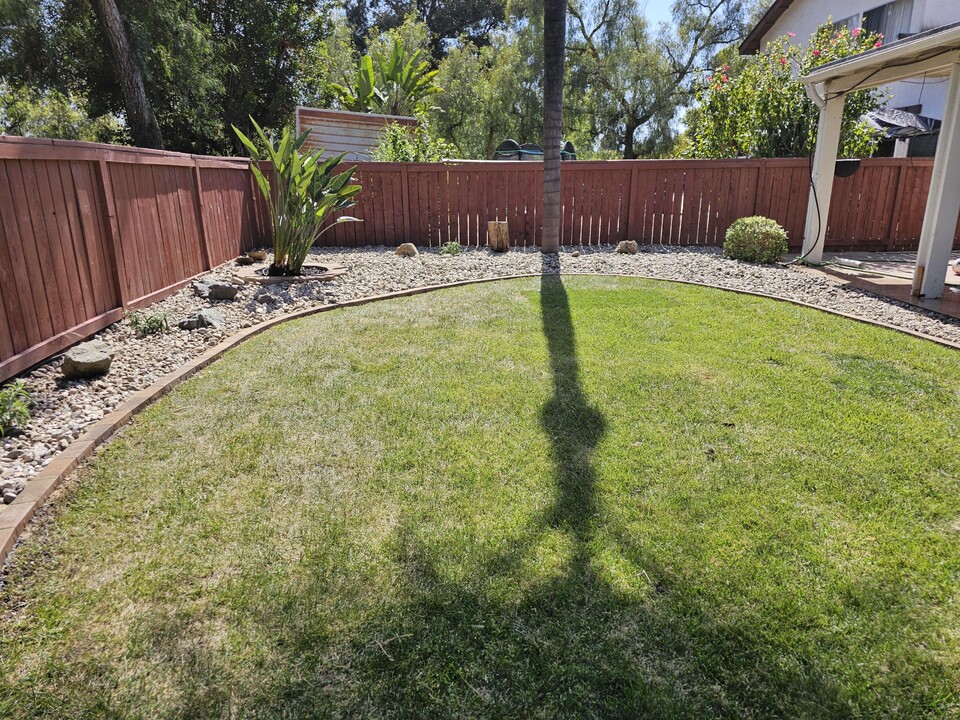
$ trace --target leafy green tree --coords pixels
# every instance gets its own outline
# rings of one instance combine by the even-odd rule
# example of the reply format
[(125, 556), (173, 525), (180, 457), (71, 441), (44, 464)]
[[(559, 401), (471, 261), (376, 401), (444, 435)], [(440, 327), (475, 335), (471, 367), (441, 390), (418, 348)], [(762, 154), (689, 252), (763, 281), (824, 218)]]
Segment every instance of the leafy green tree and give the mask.
[(86, 99), (81, 96), (64, 94), (52, 89), (40, 91), (22, 87), (12, 88), (0, 83), (0, 134), (37, 137), (50, 137), (91, 142), (124, 143), (130, 140), (121, 121), (112, 114), (91, 118), (88, 111)]
[[(697, 67), (723, 48), (739, 39), (745, 30), (743, 0), (700, 0), (694, 3), (678, 0), (672, 6), (673, 22), (652, 29), (643, 14), (641, 0), (604, 0), (597, 2), (570, 1), (569, 8), (571, 23), (569, 47), (571, 56), (568, 96), (577, 97), (585, 110), (572, 114), (582, 122), (577, 129), (580, 136), (594, 134), (601, 149), (618, 149), (624, 158), (663, 154), (671, 147), (673, 128), (679, 109), (691, 99), (691, 81)], [(584, 133), (584, 118), (592, 125)]]
[[(816, 30), (805, 47), (792, 43), (790, 36), (782, 36), (768, 43), (764, 51), (735, 65), (727, 62), (705, 78), (705, 83), (698, 95), (698, 108), (687, 116), (688, 140), (686, 154), (693, 157), (727, 158), (740, 156), (763, 157), (796, 157), (812, 154), (815, 144), (819, 110), (807, 97), (799, 77), (819, 66), (881, 45), (882, 37), (864, 32), (861, 28), (839, 30), (828, 23)], [(846, 95), (839, 153), (843, 157), (869, 157), (879, 139), (861, 119), (865, 113), (880, 106), (885, 98), (878, 89), (852, 92)]]
[(349, 0), (345, 5), (346, 16), (353, 29), (358, 49), (362, 52), (366, 50), (373, 29), (384, 31), (402, 27), (412, 15), (428, 29), (428, 49), (436, 61), (442, 59), (460, 37), (474, 45), (482, 46), (488, 42), (492, 32), (503, 25), (505, 18), (505, 0)]
[[(115, 0), (127, 31), (131, 52), (142, 71), (145, 91), (168, 149), (219, 154), (242, 149), (230, 127), (232, 123), (249, 130), (248, 118), (251, 114), (273, 128), (288, 123), (297, 101), (309, 92), (316, 76), (308, 70), (315, 57), (318, 44), (327, 36), (329, 8), (325, 0), (265, 0), (258, 2), (235, 0)], [(0, 42), (0, 75), (12, 85), (85, 97), (92, 118), (107, 114), (125, 116), (126, 107), (111, 48), (91, 0), (0, 0), (0, 24), (10, 34), (6, 42)]]
[(446, 92), (435, 97), (432, 118), (437, 131), (455, 146), (460, 157), (482, 159), (489, 158), (498, 144), (509, 137), (522, 143), (540, 143), (542, 135), (541, 79), (537, 70), (543, 58), (526, 53), (522, 37), (513, 31), (498, 31), (488, 46), (478, 47), (466, 41), (452, 50), (439, 65), (437, 80)]

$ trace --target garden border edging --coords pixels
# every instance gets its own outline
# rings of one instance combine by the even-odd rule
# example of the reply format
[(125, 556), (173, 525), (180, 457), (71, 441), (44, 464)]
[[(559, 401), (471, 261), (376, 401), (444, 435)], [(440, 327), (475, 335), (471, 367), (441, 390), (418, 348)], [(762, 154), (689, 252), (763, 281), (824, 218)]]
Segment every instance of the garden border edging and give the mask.
[[(137, 391), (118, 407), (91, 426), (27, 483), (24, 489), (10, 505), (0, 507), (0, 565), (5, 564), (27, 524), (52, 494), (97, 448), (108, 440), (135, 415), (235, 347), (267, 330), (286, 322), (329, 311), (462, 286), (502, 281), (543, 277), (545, 273), (527, 273), (465, 280), (413, 288), (304, 309), (280, 316), (240, 331), (146, 387)], [(871, 325), (893, 330), (960, 351), (960, 344), (913, 330), (800, 301), (760, 292), (729, 288), (704, 282), (668, 279), (639, 274), (613, 273), (550, 273), (559, 277), (568, 276), (619, 277), (688, 285), (720, 290), (788, 303)]]

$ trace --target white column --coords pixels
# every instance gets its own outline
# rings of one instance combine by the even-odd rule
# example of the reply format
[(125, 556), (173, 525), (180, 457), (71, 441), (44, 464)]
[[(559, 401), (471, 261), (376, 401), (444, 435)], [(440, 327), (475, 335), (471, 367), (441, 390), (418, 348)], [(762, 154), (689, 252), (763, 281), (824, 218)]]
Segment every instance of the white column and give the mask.
[(954, 64), (952, 68), (946, 106), (938, 142), (920, 241), (912, 289), (913, 296), (934, 299), (942, 297), (949, 258), (960, 211), (960, 64)]
[(839, 143), (844, 102), (843, 95), (828, 100), (820, 110), (812, 177), (812, 186), (809, 198), (803, 238), (803, 253), (805, 260), (814, 263), (821, 262), (826, 233)]

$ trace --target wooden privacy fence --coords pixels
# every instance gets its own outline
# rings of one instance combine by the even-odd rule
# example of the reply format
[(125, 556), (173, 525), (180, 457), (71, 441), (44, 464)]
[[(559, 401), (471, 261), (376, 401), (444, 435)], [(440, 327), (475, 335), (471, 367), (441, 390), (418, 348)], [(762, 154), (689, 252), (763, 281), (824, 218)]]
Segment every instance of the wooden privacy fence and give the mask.
[[(246, 159), (215, 158), (115, 146), (35, 139), (0, 138), (0, 380), (6, 379), (121, 318), (124, 311), (166, 297), (196, 275), (270, 239), (266, 209), (255, 189)], [(743, 215), (762, 214), (778, 220), (788, 231), (792, 248), (800, 246), (809, 187), (807, 160), (783, 160), (570, 162), (563, 165), (563, 244), (614, 243), (624, 239), (670, 245), (719, 245), (729, 224)], [(513, 246), (538, 246), (542, 232), (541, 165), (523, 162), (360, 163), (357, 177), (364, 188), (358, 205), (348, 211), (365, 222), (339, 224), (320, 239), (323, 246), (397, 245), (404, 242), (435, 246), (453, 241), (466, 245), (486, 245), (488, 220), (507, 220)], [(933, 160), (868, 159), (853, 177), (836, 180), (827, 236), (827, 250), (887, 250), (917, 247)]]
[[(563, 208), (562, 245), (615, 243), (625, 239), (665, 245), (721, 245), (727, 228), (736, 218), (757, 214), (774, 218), (786, 228), (793, 250), (801, 246), (809, 189), (809, 168), (807, 159), (742, 159), (718, 161), (690, 160), (584, 161), (563, 163), (562, 184)], [(508, 220), (512, 246), (531, 246), (541, 244), (542, 170), (540, 164), (521, 162), (463, 162), (459, 163), (359, 163), (357, 177), (364, 188), (358, 204), (346, 213), (364, 219), (363, 223), (342, 224), (325, 235), (321, 244), (333, 246), (397, 245), (404, 242), (436, 246), (452, 241), (467, 245), (486, 245), (488, 220)], [(827, 251), (915, 249), (919, 240), (933, 159), (880, 159), (865, 160), (854, 176), (836, 179), (827, 232)]]
[(121, 318), (126, 308), (145, 305), (171, 294), (191, 278), (268, 239), (262, 204), (254, 193), (246, 160), (214, 158), (122, 147), (37, 139), (4, 138), (0, 146), (0, 380), (10, 377)]

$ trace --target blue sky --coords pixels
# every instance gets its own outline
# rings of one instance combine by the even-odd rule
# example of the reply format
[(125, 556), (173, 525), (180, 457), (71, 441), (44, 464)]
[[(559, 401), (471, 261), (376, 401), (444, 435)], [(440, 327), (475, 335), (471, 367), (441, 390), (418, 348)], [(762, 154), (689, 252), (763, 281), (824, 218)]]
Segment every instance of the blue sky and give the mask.
[(673, 0), (647, 0), (645, 7), (645, 14), (647, 18), (654, 26), (661, 22), (670, 22), (671, 18), (670, 9)]

